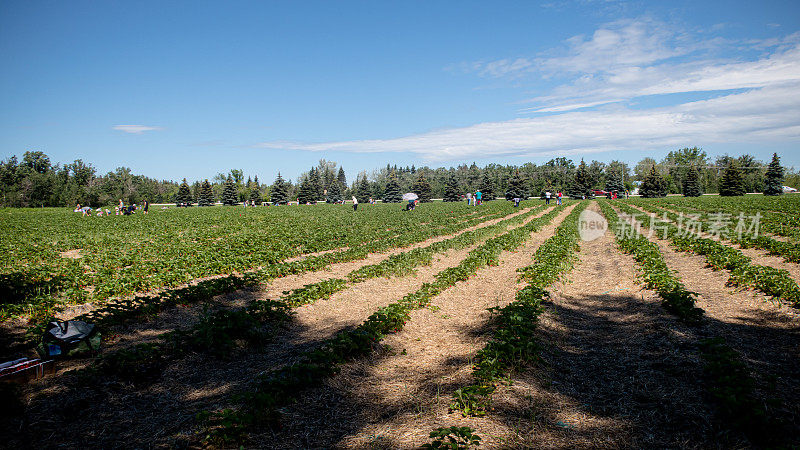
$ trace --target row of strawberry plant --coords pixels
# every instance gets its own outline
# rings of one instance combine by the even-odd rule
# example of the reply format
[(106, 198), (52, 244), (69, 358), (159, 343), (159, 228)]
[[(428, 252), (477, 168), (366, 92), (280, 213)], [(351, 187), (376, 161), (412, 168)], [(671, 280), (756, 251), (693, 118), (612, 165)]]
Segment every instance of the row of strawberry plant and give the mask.
[(468, 256), (456, 266), (448, 268), (438, 273), (433, 282), (423, 284), (418, 290), (387, 306), (381, 308), (355, 329), (345, 331), (326, 341), (317, 349), (304, 353), (298, 362), (263, 375), (259, 378), (252, 391), (242, 395), (242, 404), (236, 409), (227, 409), (215, 412), (203, 411), (197, 416), (208, 425), (207, 440), (228, 444), (242, 441), (256, 425), (273, 423), (278, 417), (280, 408), (294, 401), (305, 389), (319, 385), (322, 380), (336, 373), (341, 364), (370, 353), (376, 344), (388, 334), (400, 331), (409, 319), (411, 311), (428, 306), (433, 298), (448, 288), (473, 276), (477, 270), (488, 265), (497, 265), (502, 252), (512, 250), (520, 246), (535, 232), (551, 220), (560, 210), (554, 210), (520, 227), (493, 238), (469, 252)]
[[(716, 270), (724, 269), (730, 272), (729, 282), (735, 285), (752, 287), (768, 295), (782, 300), (796, 307), (800, 307), (800, 288), (786, 270), (755, 264), (738, 250), (711, 239), (697, 236), (680, 229), (671, 222), (666, 222), (661, 225), (666, 227), (666, 234), (673, 247), (680, 251), (692, 252), (705, 257), (707, 264)], [(639, 210), (620, 202), (619, 207), (625, 212), (634, 216), (643, 214)], [(669, 219), (677, 222), (678, 215), (667, 210), (666, 214)], [(642, 225), (647, 225), (646, 220)]]
[[(757, 212), (760, 214), (760, 226), (763, 231), (791, 238), (796, 242), (800, 239), (800, 217), (796, 212), (800, 206), (800, 197), (794, 196), (786, 196), (781, 199), (746, 196), (737, 198), (725, 197), (678, 198), (669, 198), (655, 201), (661, 204), (667, 204), (672, 207), (691, 208), (697, 211), (716, 213), (729, 213), (737, 217), (740, 213), (751, 215)], [(632, 201), (636, 204), (650, 202), (651, 200), (642, 199)], [(788, 214), (769, 210), (772, 209), (784, 210), (791, 213)]]
[[(54, 211), (13, 211), (0, 222), (0, 258), (5, 263), (0, 274), (0, 292), (5, 294), (0, 309), (0, 321), (21, 314), (32, 314), (45, 317), (61, 304), (111, 301), (155, 289), (176, 287), (198, 278), (248, 271), (280, 264), (290, 258), (313, 252), (335, 250), (325, 261), (332, 262), (363, 258), (369, 253), (396, 247), (404, 247), (431, 237), (455, 232), (486, 220), (511, 213), (514, 209), (503, 202), (493, 202), (485, 208), (469, 208), (450, 205), (427, 205), (410, 215), (387, 207), (369, 209), (369, 214), (354, 215), (341, 208), (277, 208), (254, 211), (222, 208), (206, 210), (152, 212), (149, 216), (116, 217), (105, 220), (82, 220), (73, 213)], [(60, 254), (68, 250), (76, 252), (72, 258)]]
[[(665, 309), (674, 314), (684, 321), (691, 324), (698, 324), (702, 319), (704, 313), (702, 309), (695, 306), (697, 294), (686, 289), (680, 280), (667, 265), (657, 245), (635, 231), (635, 227), (631, 225), (631, 232), (616, 232), (615, 236), (618, 247), (625, 253), (632, 255), (642, 271), (641, 277), (646, 287), (657, 292)], [(625, 230), (626, 223), (622, 223), (617, 213), (607, 201), (600, 200), (599, 204), (603, 214), (609, 222), (609, 228), (615, 230)]]
[[(102, 357), (95, 368), (104, 374), (117, 376), (133, 382), (152, 381), (158, 378), (166, 363), (180, 356), (187, 351), (201, 352), (220, 357), (228, 355), (233, 348), (235, 339), (248, 342), (264, 339), (258, 329), (267, 322), (283, 322), (289, 320), (292, 307), (312, 303), (321, 298), (327, 298), (347, 285), (347, 280), (329, 279), (290, 292), (278, 302), (268, 300), (254, 302), (245, 309), (237, 310), (222, 309), (210, 314), (205, 312), (199, 323), (187, 330), (178, 330), (161, 336), (162, 342), (143, 344)], [(453, 238), (433, 244), (440, 250), (449, 246), (437, 244), (455, 240), (464, 245), (493, 234), (497, 234), (508, 226), (516, 225), (535, 213), (539, 208), (535, 208), (490, 226), (463, 233)], [(377, 273), (384, 274), (388, 271), (381, 268), (384, 263), (379, 263)], [(186, 296), (171, 296), (186, 301)], [(217, 284), (224, 280), (207, 280)], [(167, 303), (175, 304), (174, 300)]]
[[(102, 327), (117, 325), (155, 315), (162, 311), (175, 305), (196, 303), (209, 300), (215, 296), (228, 293), (263, 282), (268, 282), (276, 278), (313, 271), (319, 271), (335, 263), (346, 262), (365, 257), (369, 253), (390, 248), (384, 244), (379, 247), (375, 245), (339, 252), (309, 257), (302, 260), (274, 264), (245, 274), (233, 274), (201, 281), (194, 285), (164, 290), (158, 294), (142, 295), (109, 303), (102, 307), (77, 317), (74, 319), (90, 322)], [(310, 286), (291, 295), (286, 299), (291, 304), (300, 305), (304, 298), (329, 296), (344, 285), (344, 281), (328, 280), (319, 286)], [(50, 316), (38, 321), (28, 332), (29, 337), (39, 337), (45, 326), (54, 318)], [(506, 220), (515, 221), (532, 213), (531, 210)], [(471, 226), (475, 220), (481, 223), (481, 217), (468, 221)]]
[[(718, 234), (720, 238), (727, 239), (743, 248), (754, 248), (765, 250), (770, 254), (783, 257), (786, 262), (800, 263), (800, 244), (793, 242), (788, 242), (772, 238), (754, 230), (746, 230), (744, 226), (740, 234), (736, 229), (731, 230), (733, 223), (722, 221), (715, 223), (714, 214), (706, 211), (692, 212), (691, 207), (672, 205), (668, 208), (664, 208), (662, 204), (649, 201), (638, 201), (633, 204), (645, 206), (651, 210), (660, 212), (665, 211), (683, 213), (689, 215), (694, 214), (698, 216), (700, 230), (705, 232)], [(738, 223), (738, 217), (732, 217)]]
[(380, 263), (364, 266), (350, 272), (345, 279), (335, 278), (309, 284), (291, 291), (284, 292), (283, 300), (293, 306), (313, 303), (319, 300), (330, 298), (333, 294), (344, 289), (352, 284), (366, 281), (373, 278), (399, 276), (410, 274), (419, 266), (432, 264), (434, 255), (450, 250), (462, 249), (501, 232), (512, 226), (518, 226), (539, 211), (542, 207), (536, 207), (526, 212), (504, 220), (496, 224), (465, 232), (451, 238), (405, 252), (391, 256)]
[[(761, 444), (772, 442), (779, 427), (778, 422), (768, 419), (767, 412), (756, 398), (754, 392), (755, 381), (738, 353), (726, 344), (724, 338), (717, 337), (699, 340), (700, 355), (704, 363), (703, 368), (707, 381), (705, 385), (709, 397), (717, 406), (717, 413), (722, 424), (731, 429), (741, 431), (754, 442)], [(629, 225), (634, 234), (617, 232), (617, 242), (622, 250), (633, 255), (643, 270), (647, 287), (657, 291), (666, 309), (674, 313), (684, 321), (698, 325), (705, 311), (693, 305), (697, 294), (687, 290), (680, 281), (669, 269), (664, 262), (658, 246), (633, 230), (637, 228), (631, 223), (620, 223), (621, 220), (610, 204), (601, 201), (601, 208), (615, 230), (625, 230)], [(624, 211), (631, 212), (623, 206)]]
[(491, 339), (484, 348), (476, 354), (473, 370), (474, 383), (454, 390), (451, 411), (459, 411), (464, 416), (484, 416), (491, 405), (492, 396), (499, 384), (510, 377), (510, 373), (531, 362), (538, 356), (539, 348), (535, 335), (538, 318), (543, 311), (542, 302), (549, 294), (543, 289), (572, 268), (577, 259), (578, 243), (578, 217), (588, 203), (584, 202), (578, 205), (565, 219), (556, 230), (554, 235), (546, 240), (536, 251), (533, 264), (519, 270), (521, 279), (529, 283), (517, 293), (514, 301), (503, 307), (493, 307), (488, 310), (496, 315), (495, 322), (496, 328)]

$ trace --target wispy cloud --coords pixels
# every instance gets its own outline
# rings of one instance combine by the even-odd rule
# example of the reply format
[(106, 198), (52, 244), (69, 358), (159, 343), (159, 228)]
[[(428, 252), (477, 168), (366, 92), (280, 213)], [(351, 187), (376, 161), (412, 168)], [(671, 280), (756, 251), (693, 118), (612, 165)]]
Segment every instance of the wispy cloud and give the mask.
[(132, 134), (140, 134), (146, 131), (150, 131), (161, 130), (164, 128), (155, 126), (135, 125), (117, 125), (112, 127), (112, 129)]
[(559, 156), (619, 150), (669, 149), (681, 146), (720, 143), (760, 142), (800, 138), (800, 82), (783, 86), (733, 94), (713, 99), (642, 111), (621, 107), (592, 111), (584, 111), (498, 122), (483, 123), (461, 128), (453, 128), (393, 139), (307, 143), (278, 141), (261, 143), (256, 147), (312, 151), (379, 152), (411, 152), (430, 162), (437, 162), (501, 156)]
[[(628, 100), (643, 96), (691, 92), (757, 88), (800, 80), (800, 34), (796, 33), (784, 37), (736, 42), (704, 35), (695, 36), (687, 32), (677, 32), (671, 27), (659, 21), (647, 18), (616, 21), (602, 26), (589, 36), (580, 35), (567, 39), (562, 47), (531, 57), (507, 58), (494, 61), (459, 65), (463, 70), (473, 72), (483, 77), (515, 79), (526, 76), (540, 80), (552, 80), (547, 92), (521, 101), (535, 106), (520, 109), (518, 113), (539, 112), (561, 112)], [(741, 53), (746, 51), (762, 53), (758, 59), (748, 61), (741, 58)], [(727, 50), (736, 55), (726, 58), (719, 56)]]
[[(463, 63), (461, 69), (492, 79), (547, 79), (551, 82), (547, 92), (520, 102), (529, 105), (517, 112), (536, 116), (435, 131), (391, 139), (341, 141), (316, 143), (294, 142), (263, 142), (256, 147), (311, 151), (378, 152), (406, 152), (415, 154), (429, 163), (504, 156), (550, 157), (623, 150), (635, 151), (672, 149), (685, 146), (731, 143), (797, 142), (800, 136), (800, 35), (796, 34), (774, 39), (732, 42), (704, 34), (700, 37), (674, 31), (663, 23), (646, 18), (613, 22), (603, 26), (588, 36), (576, 36), (565, 41), (563, 48), (530, 57), (508, 58), (491, 62)], [(680, 96), (668, 106), (645, 108), (631, 106), (639, 99), (650, 96), (714, 91), (716, 98), (694, 102)]]

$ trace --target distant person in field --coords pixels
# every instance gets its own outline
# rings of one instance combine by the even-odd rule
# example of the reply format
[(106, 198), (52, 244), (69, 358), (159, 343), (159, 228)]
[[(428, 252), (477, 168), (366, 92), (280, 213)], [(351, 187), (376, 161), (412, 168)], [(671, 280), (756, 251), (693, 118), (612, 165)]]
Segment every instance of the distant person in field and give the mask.
[(545, 199), (546, 205), (549, 205), (551, 197), (551, 194), (549, 190), (545, 192)]
[(149, 206), (149, 202), (146, 200), (145, 199), (143, 206), (143, 212), (145, 215), (148, 214)]
[(357, 210), (358, 202), (357, 198), (354, 196), (352, 197), (353, 203), (353, 210), (355, 211)]
[(518, 207), (521, 199), (519, 197), (515, 197), (514, 200), (514, 207)]
[(558, 191), (556, 194), (557, 205), (560, 206), (562, 205), (562, 195), (561, 191)]
[(472, 204), (472, 194), (473, 193), (469, 192), (467, 193), (466, 194), (466, 198), (468, 206)]
[(479, 189), (475, 194), (475, 199), (476, 205), (481, 205), (482, 203), (482, 193)]

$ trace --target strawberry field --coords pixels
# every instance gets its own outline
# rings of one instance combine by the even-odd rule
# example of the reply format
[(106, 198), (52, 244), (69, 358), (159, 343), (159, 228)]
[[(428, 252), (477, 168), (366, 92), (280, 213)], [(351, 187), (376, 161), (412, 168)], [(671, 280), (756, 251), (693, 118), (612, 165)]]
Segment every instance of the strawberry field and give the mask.
[[(800, 445), (800, 334), (800, 270), (798, 245), (800, 197), (748, 197), (720, 197), (571, 201), (559, 206), (529, 199), (516, 208), (509, 202), (424, 204), (409, 213), (394, 205), (360, 205), (358, 211), (338, 206), (156, 210), (145, 216), (88, 218), (58, 210), (3, 210), (3, 334), (7, 359), (31, 351), (50, 315), (97, 324), (103, 334), (100, 351), (58, 360), (55, 374), (0, 390), (10, 411), (3, 433), (12, 444), (42, 447), (317, 448), (536, 448), (790, 447)], [(588, 219), (600, 227), (599, 237), (584, 234)]]

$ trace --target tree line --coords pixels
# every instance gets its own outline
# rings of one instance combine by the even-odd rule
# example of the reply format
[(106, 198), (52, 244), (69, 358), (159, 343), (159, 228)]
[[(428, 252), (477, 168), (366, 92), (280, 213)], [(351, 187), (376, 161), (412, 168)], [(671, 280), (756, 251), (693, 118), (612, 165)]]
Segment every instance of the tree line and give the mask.
[(737, 194), (741, 192), (773, 192), (784, 184), (794, 187), (800, 186), (800, 174), (781, 168), (777, 154), (769, 165), (748, 154), (736, 157), (726, 155), (711, 159), (701, 149), (694, 147), (672, 151), (661, 161), (646, 157), (634, 166), (616, 160), (609, 163), (581, 160), (578, 164), (564, 157), (555, 158), (542, 164), (526, 163), (520, 166), (492, 164), (480, 167), (475, 164), (443, 168), (388, 165), (370, 172), (363, 171), (348, 183), (344, 168), (332, 161), (321, 160), (293, 181), (279, 174), (271, 184), (262, 183), (256, 175), (246, 177), (240, 168), (217, 174), (212, 180), (182, 181), (159, 180), (132, 174), (130, 168), (122, 167), (101, 175), (93, 166), (80, 160), (67, 164), (52, 164), (48, 156), (40, 151), (26, 151), (20, 161), (15, 155), (0, 162), (0, 205), (18, 207), (85, 205), (96, 206), (115, 204), (120, 199), (127, 203), (175, 203), (181, 205), (239, 204), (246, 201), (258, 204), (262, 202), (285, 203), (289, 201), (310, 202), (337, 202), (355, 197), (363, 204), (371, 199), (399, 203), (404, 192), (415, 192), (423, 202), (436, 197), (455, 202), (468, 192), (481, 191), (484, 199), (540, 196), (547, 190), (575, 197), (590, 196), (594, 189), (623, 192), (637, 189), (645, 196), (661, 196), (669, 193), (691, 195), (706, 193)]

